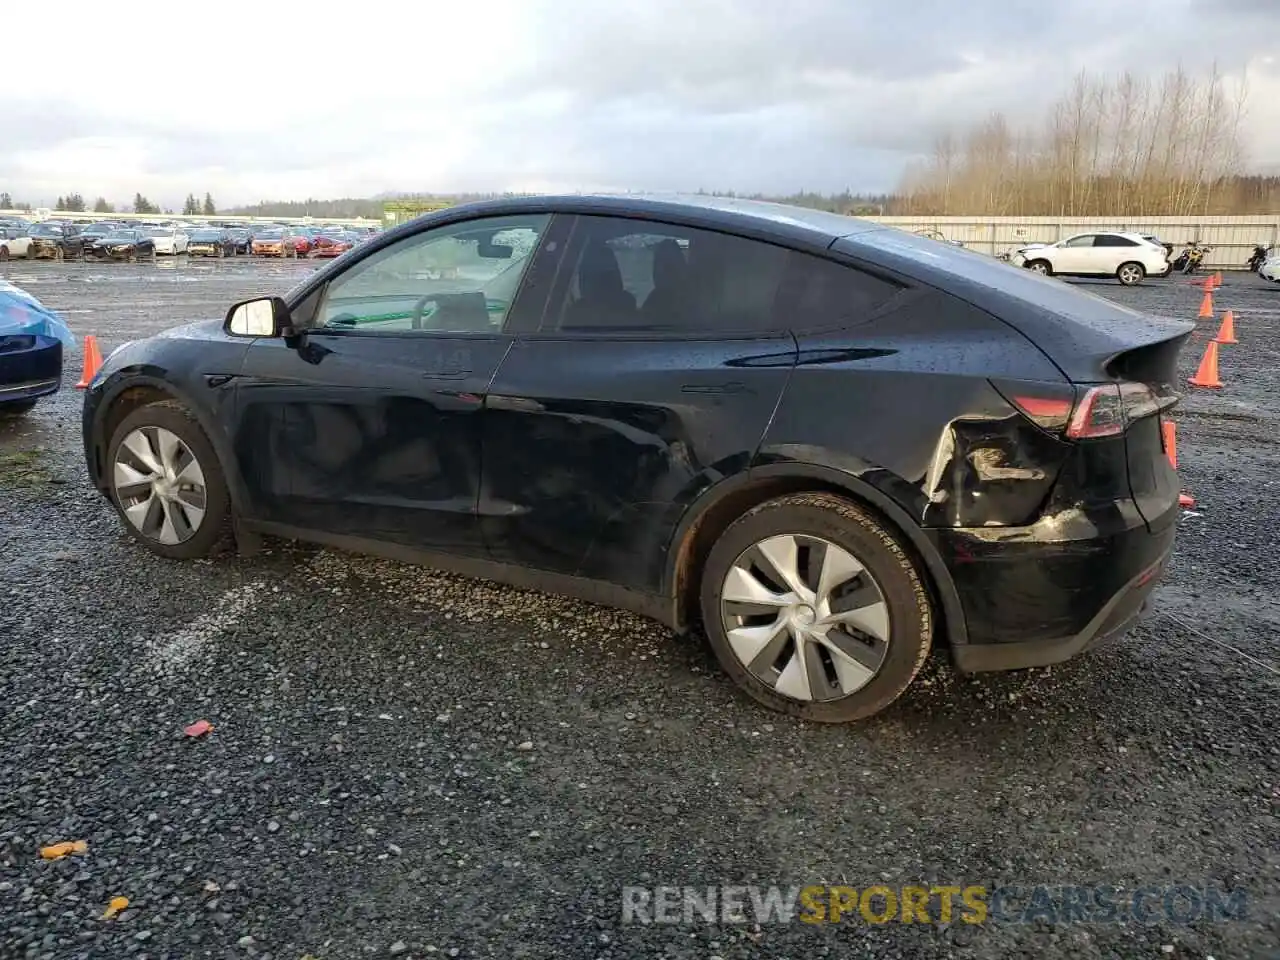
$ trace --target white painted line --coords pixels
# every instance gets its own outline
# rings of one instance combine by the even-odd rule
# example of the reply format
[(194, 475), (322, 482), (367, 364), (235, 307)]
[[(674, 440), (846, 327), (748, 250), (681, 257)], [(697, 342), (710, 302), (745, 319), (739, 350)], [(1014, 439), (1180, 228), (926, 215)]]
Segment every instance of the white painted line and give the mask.
[(145, 663), (154, 671), (164, 674), (170, 674), (182, 670), (214, 641), (224, 635), (235, 631), (244, 616), (253, 610), (266, 592), (264, 583), (254, 583), (227, 590), (210, 612), (202, 615), (180, 630), (146, 641)]

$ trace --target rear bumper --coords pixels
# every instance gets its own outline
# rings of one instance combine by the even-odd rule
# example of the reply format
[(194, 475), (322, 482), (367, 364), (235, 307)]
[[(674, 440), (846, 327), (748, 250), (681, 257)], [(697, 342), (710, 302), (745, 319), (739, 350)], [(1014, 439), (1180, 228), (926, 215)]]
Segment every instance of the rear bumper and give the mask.
[(1075, 539), (1045, 540), (1028, 531), (940, 530), (931, 532), (954, 577), (965, 617), (968, 643), (952, 645), (952, 659), (957, 669), (965, 673), (1029, 668), (1063, 662), (1126, 630), (1144, 612), (1149, 597), (1160, 580), (1174, 545), (1179, 508), (1175, 505), (1149, 525), (1135, 512), (1122, 511), (1123, 527), (1097, 536)]
[(25, 402), (57, 392), (61, 384), (63, 357), (62, 343), (54, 337), (35, 336), (33, 345), (23, 349), (4, 349), (20, 338), (0, 337), (0, 405)]

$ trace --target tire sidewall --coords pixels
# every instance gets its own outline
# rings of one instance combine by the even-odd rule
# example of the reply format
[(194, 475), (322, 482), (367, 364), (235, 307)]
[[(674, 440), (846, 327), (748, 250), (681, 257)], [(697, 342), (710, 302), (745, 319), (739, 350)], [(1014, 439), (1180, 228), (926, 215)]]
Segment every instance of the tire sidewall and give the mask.
[[(1146, 273), (1145, 269), (1142, 265), (1135, 262), (1127, 262), (1120, 265), (1117, 269), (1117, 278), (1122, 284), (1127, 286), (1138, 285), (1145, 279)], [(1124, 270), (1129, 267), (1135, 267), (1138, 271), (1138, 277), (1132, 281), (1126, 281), (1124, 278)]]
[[(730, 525), (712, 549), (703, 570), (700, 597), (704, 628), (714, 653), (726, 673), (751, 697), (777, 711), (811, 721), (838, 723), (869, 717), (887, 707), (907, 689), (927, 659), (932, 644), (933, 620), (931, 604), (921, 576), (900, 542), (872, 515), (852, 502), (827, 494), (789, 496), (760, 505)], [(767, 537), (786, 533), (817, 536), (841, 546), (859, 560), (877, 581), (887, 603), (890, 623), (890, 649), (877, 675), (861, 689), (840, 700), (822, 703), (798, 701), (779, 694), (750, 674), (731, 649), (719, 612), (721, 586), (730, 566), (745, 549)]]
[[(117, 427), (107, 445), (106, 469), (111, 501), (128, 533), (156, 554), (172, 559), (192, 559), (210, 556), (224, 536), (230, 519), (230, 499), (222, 467), (212, 444), (196, 419), (177, 402), (164, 402), (144, 406), (125, 417)], [(170, 431), (183, 440), (197, 457), (205, 479), (206, 493), (206, 512), (199, 529), (193, 537), (179, 545), (165, 545), (146, 537), (127, 518), (117, 496), (113, 480), (114, 467), (117, 451), (125, 438), (138, 427), (157, 426)]]

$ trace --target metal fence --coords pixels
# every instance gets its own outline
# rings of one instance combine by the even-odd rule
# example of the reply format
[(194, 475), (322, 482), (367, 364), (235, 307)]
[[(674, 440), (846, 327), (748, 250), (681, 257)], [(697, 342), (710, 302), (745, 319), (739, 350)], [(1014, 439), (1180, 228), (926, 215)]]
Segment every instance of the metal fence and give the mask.
[(1204, 265), (1217, 269), (1243, 269), (1255, 246), (1280, 246), (1280, 214), (1264, 216), (1211, 217), (1160, 217), (1107, 219), (1090, 217), (930, 217), (872, 216), (865, 219), (911, 231), (937, 231), (950, 240), (961, 240), (968, 248), (994, 256), (1031, 242), (1051, 243), (1081, 233), (1109, 231), (1151, 234), (1175, 246), (1175, 253), (1188, 241), (1197, 241), (1211, 246)]

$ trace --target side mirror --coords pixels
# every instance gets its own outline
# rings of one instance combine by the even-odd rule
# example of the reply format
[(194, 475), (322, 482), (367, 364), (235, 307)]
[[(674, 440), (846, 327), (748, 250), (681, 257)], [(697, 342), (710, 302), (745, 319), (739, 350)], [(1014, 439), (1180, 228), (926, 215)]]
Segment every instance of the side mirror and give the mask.
[(281, 337), (291, 325), (288, 307), (280, 297), (262, 297), (235, 304), (229, 311), (224, 324), (224, 330), (232, 336), (251, 337)]

